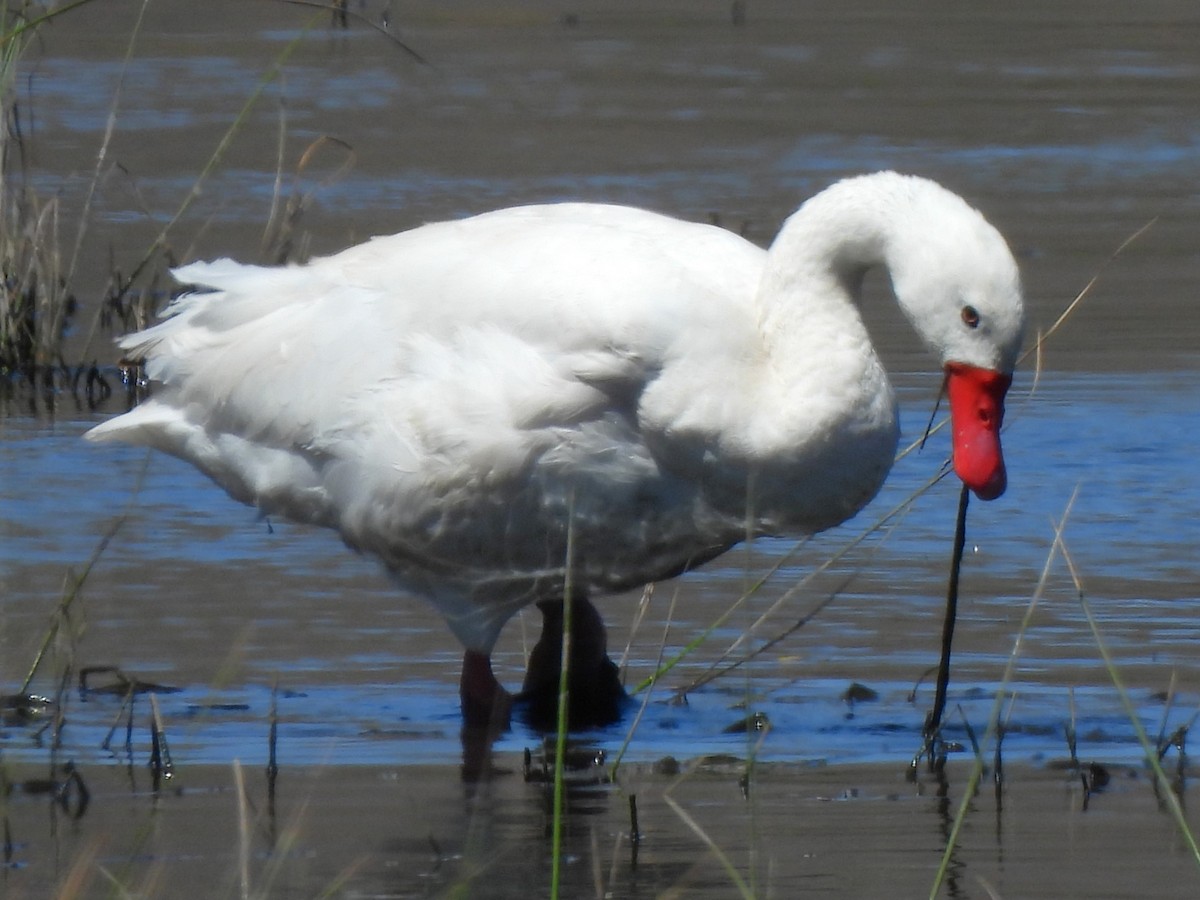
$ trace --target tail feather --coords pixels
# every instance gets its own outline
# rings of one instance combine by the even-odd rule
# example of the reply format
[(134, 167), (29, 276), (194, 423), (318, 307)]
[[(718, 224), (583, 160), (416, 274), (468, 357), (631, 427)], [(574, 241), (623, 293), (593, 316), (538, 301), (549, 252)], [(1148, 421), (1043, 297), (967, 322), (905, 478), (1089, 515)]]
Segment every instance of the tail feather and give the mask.
[(190, 430), (194, 427), (185, 421), (180, 410), (162, 403), (146, 401), (123, 415), (114, 417), (93, 427), (83, 435), (87, 440), (100, 443), (114, 441), (153, 447), (171, 452), (171, 448), (177, 445), (182, 432)]

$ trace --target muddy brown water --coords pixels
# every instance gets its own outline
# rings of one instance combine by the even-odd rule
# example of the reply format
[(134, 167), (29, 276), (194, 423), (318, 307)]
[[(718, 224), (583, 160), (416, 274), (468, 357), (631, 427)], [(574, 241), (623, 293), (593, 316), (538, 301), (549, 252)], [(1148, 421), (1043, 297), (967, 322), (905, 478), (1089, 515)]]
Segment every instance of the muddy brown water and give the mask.
[[(933, 176), (968, 197), (1004, 230), (1021, 259), (1036, 328), (1046, 328), (1096, 272), (1102, 275), (1076, 316), (1046, 344), (1035, 392), (1030, 363), (1016, 380), (1007, 435), (1011, 489), (998, 503), (973, 505), (951, 693), (951, 738), (981, 737), (1004, 689), (1003, 788), (987, 780), (970, 801), (942, 897), (1195, 897), (1200, 869), (1155, 786), (1065, 565), (1056, 561), (1018, 648), (1019, 628), (1074, 490), (1065, 542), (1139, 723), (1153, 738), (1189, 724), (1200, 701), (1197, 435), (1200, 431), (1200, 57), (1200, 9), (1190, 3), (822, 4), (747, 3), (745, 24), (732, 25), (729, 4), (392, 4), (390, 23), (431, 64), (423, 66), (363, 24), (332, 31), (324, 15), (282, 4), (152, 2), (126, 65), (137, 6), (93, 3), (53, 23), (23, 59), (20, 86), (28, 179), (42, 198), (58, 200), (60, 240), (71, 248), (115, 97), (115, 120), (71, 282), (84, 304), (69, 339), (71, 358), (114, 362), (108, 335), (90, 325), (112, 264), (128, 273), (186, 197), (217, 143), (281, 52), (297, 45), (168, 239), (174, 256), (261, 259), (282, 128), (283, 194), (312, 192), (294, 233), (297, 254), (328, 252), (372, 234), (517, 203), (575, 198), (632, 203), (726, 224), (763, 243), (802, 199), (839, 176), (886, 166)], [(523, 752), (540, 738), (518, 726), (493, 746), (484, 783), (465, 783), (455, 695), (459, 652), (443, 624), (423, 603), (398, 596), (374, 566), (318, 531), (257, 519), (180, 463), (128, 449), (84, 446), (78, 435), (120, 405), (92, 412), (64, 394), (53, 402), (8, 401), (0, 423), (0, 678), (10, 691), (22, 682), (69, 574), (80, 572), (115, 517), (128, 516), (90, 573), (68, 629), (33, 686), (48, 695), (64, 665), (110, 665), (180, 691), (159, 696), (176, 775), (155, 791), (149, 773), (148, 701), (136, 701), (128, 747), (118, 698), (67, 692), (62, 746), (52, 755), (43, 723), (3, 725), (5, 896), (192, 896), (548, 896), (551, 866), (545, 786), (522, 777)], [(613, 785), (577, 785), (566, 821), (563, 896), (733, 896), (741, 882), (754, 896), (928, 896), (967, 784), (971, 752), (952, 755), (944, 777), (904, 778), (932, 692), (927, 681), (909, 697), (936, 654), (956, 489), (943, 482), (898, 523), (798, 590), (752, 637), (760, 644), (836, 594), (807, 624), (760, 658), (668, 705), (773, 603), (937, 471), (944, 442), (900, 461), (883, 495), (850, 525), (801, 547), (766, 541), (656, 591), (642, 626), (631, 634), (638, 597), (611, 598), (602, 607), (633, 684), (652, 672), (663, 640), (673, 654), (778, 562), (766, 587), (656, 689)], [(922, 430), (938, 378), (876, 278), (869, 287), (872, 327), (902, 393), (906, 437)], [(536, 620), (512, 624), (496, 656), (502, 677), (515, 684)], [(1081, 760), (1105, 765), (1110, 783), (1091, 795), (1070, 766), (1064, 730), (1073, 721)], [(71, 761), (90, 795), (85, 809), (75, 781), (58, 802), (38, 784), (52, 761)], [(265, 778), (272, 685), (278, 683), (280, 773), (271, 799)], [(633, 722), (580, 737), (614, 760)], [(353, 168), (341, 175), (342, 144), (329, 143), (295, 176), (304, 149), (325, 134), (352, 148)], [(1164, 758), (1188, 810), (1192, 771), (1173, 749)], [(770, 718), (767, 735), (725, 733), (752, 709)], [(852, 682), (874, 689), (879, 699), (846, 705)], [(386, 6), (372, 0), (350, 6), (376, 22)], [(1155, 224), (1110, 263), (1113, 251), (1151, 219)], [(639, 841), (631, 843), (630, 796), (637, 798)], [(235, 789), (234, 760), (241, 761), (246, 803)]]

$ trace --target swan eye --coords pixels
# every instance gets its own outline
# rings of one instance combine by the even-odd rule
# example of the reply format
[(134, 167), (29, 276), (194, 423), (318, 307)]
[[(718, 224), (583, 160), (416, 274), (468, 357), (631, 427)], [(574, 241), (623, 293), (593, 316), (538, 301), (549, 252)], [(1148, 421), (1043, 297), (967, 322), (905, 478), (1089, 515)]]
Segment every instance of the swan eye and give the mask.
[(980, 316), (978, 312), (973, 306), (967, 305), (962, 308), (961, 314), (962, 320), (966, 326), (972, 329), (977, 328), (980, 323)]

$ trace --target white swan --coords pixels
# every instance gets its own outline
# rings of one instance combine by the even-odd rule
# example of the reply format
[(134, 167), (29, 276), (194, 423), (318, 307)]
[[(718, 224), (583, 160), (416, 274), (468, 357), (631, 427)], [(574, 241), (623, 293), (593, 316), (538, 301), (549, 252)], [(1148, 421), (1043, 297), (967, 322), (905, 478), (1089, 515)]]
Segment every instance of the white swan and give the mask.
[[(960, 198), (927, 179), (880, 173), (841, 181), (808, 201), (788, 219), (768, 252), (722, 229), (615, 205), (569, 204), (513, 208), (377, 239), (305, 265), (269, 269), (222, 260), (177, 269), (179, 280), (212, 289), (176, 299), (162, 323), (120, 341), (158, 384), (150, 401), (89, 431), (88, 438), (146, 444), (194, 463), (234, 497), (270, 513), (335, 528), (351, 547), (377, 555), (402, 587), (431, 599), (466, 649), (461, 689), (465, 717), (471, 722), (508, 709), (488, 659), (503, 624), (523, 605), (539, 601), (552, 627), (569, 572), (593, 666), (578, 682), (580, 692), (605, 665), (603, 627), (585, 597), (669, 577), (709, 560), (748, 536), (817, 532), (849, 519), (877, 493), (892, 463), (899, 435), (894, 395), (859, 314), (859, 284), (868, 267), (886, 265), (899, 304), (946, 369), (956, 472), (979, 496), (991, 500), (1006, 488), (998, 429), (1024, 325), (1018, 269), (1001, 235)], [(541, 649), (551, 671), (557, 658), (553, 626)]]

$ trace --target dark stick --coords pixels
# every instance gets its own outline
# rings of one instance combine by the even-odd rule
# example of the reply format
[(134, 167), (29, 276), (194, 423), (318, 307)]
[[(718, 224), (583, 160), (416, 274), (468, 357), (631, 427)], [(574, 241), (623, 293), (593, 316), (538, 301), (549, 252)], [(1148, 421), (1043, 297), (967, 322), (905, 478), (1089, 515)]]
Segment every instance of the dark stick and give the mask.
[(150, 767), (152, 771), (153, 790), (157, 793), (163, 782), (171, 779), (174, 773), (173, 764), (168, 746), (164, 727), (155, 694), (150, 693), (150, 700), (152, 719), (151, 737), (152, 741)]
[(636, 794), (631, 794), (629, 797), (631, 855), (630, 863), (632, 868), (636, 869), (641, 836), (639, 827)]
[(946, 607), (943, 628), (941, 656), (938, 673), (934, 705), (927, 717), (924, 730), (925, 747), (931, 747), (940, 727), (946, 703), (947, 688), (949, 683), (951, 650), (957, 610), (959, 577), (965, 545), (965, 532), (969, 495), (969, 489), (963, 484), (959, 502), (950, 575), (948, 583)]
[(278, 773), (277, 754), (278, 708), (278, 684), (277, 680), (273, 683), (269, 713), (268, 760), (267, 773), (271, 790), (273, 794), (275, 780)]
[(276, 817), (275, 813), (276, 783), (279, 769), (277, 761), (278, 703), (278, 681), (276, 677), (272, 687), (269, 717), (269, 757), (267, 769), (268, 799), (268, 817), (272, 836), (274, 840)]

